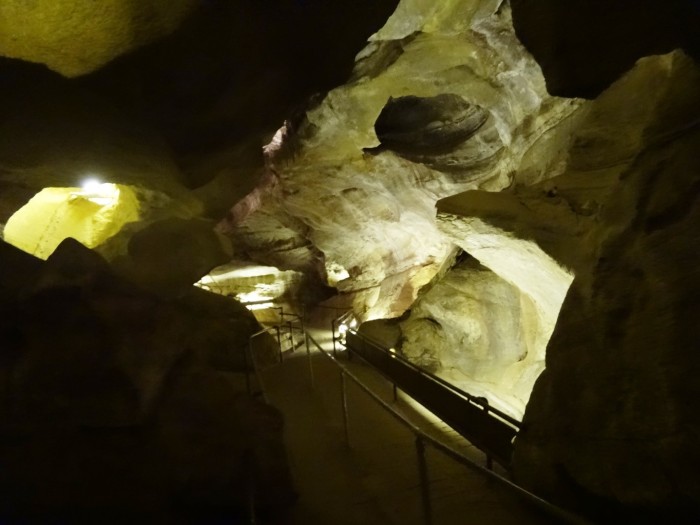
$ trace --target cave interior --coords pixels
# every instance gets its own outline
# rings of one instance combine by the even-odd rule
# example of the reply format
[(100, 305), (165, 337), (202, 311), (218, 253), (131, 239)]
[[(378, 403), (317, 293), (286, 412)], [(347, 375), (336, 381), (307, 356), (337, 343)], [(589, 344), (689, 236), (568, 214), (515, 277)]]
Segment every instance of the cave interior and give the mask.
[(272, 405), (247, 394), (240, 380), (250, 336), (274, 321), (278, 307), (299, 317), (317, 308), (350, 313), (362, 332), (380, 338), (404, 359), (481, 398), (523, 423), (513, 446), (512, 480), (532, 493), (597, 522), (697, 523), (700, 516), (700, 385), (699, 381), (700, 247), (700, 3), (696, 0), (214, 0), (3, 0), (0, 10), (0, 489), (0, 521), (10, 523), (99, 522), (136, 523), (136, 516), (160, 523), (199, 523), (203, 512), (240, 511), (251, 461), (267, 487), (259, 505), (278, 520), (294, 505), (295, 493), (284, 451), (282, 414)]

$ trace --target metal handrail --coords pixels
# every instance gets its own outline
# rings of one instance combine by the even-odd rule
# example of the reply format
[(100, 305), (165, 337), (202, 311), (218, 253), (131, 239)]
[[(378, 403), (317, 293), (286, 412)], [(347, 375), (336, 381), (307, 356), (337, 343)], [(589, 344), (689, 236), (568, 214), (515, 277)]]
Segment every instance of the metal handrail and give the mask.
[(422, 375), (438, 383), (462, 397), (471, 403), (482, 408), (487, 414), (493, 414), (519, 430), (522, 426), (522, 422), (494, 407), (489, 404), (488, 399), (473, 395), (465, 391), (443, 379), (411, 362), (403, 356), (397, 353), (393, 353), (388, 349), (384, 347), (382, 343), (356, 330), (350, 330), (356, 336), (361, 338), (378, 349), (400, 361)]
[(416, 439), (415, 443), (418, 463), (424, 519), (427, 525), (432, 525), (432, 510), (425, 457), (425, 444), (428, 444), (452, 459), (487, 476), (554, 517), (574, 525), (591, 525), (590, 522), (579, 516), (563, 509), (526, 490), (511, 481), (480, 465), (449, 446), (439, 441), (426, 433), (368, 387), (353, 373), (338, 361), (333, 355), (322, 348), (319, 344), (307, 331), (305, 335), (313, 386), (313, 370), (310, 357), (309, 340), (325, 356), (333, 362), (341, 371), (341, 380), (344, 428), (347, 446), (349, 446), (349, 426), (347, 410), (347, 400), (345, 380), (346, 375), (386, 411), (415, 435)]

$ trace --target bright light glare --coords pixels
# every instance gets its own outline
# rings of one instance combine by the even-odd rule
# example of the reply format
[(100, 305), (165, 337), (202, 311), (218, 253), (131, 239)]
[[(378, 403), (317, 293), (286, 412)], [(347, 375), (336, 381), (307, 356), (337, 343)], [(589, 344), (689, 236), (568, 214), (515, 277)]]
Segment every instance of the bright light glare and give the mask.
[(85, 180), (82, 184), (81, 191), (75, 192), (71, 194), (71, 198), (85, 198), (91, 202), (103, 206), (110, 205), (116, 202), (119, 196), (119, 189), (115, 184), (109, 183), (101, 183), (99, 180), (92, 178)]
[(253, 311), (267, 309), (274, 307), (274, 303), (270, 302), (266, 302), (264, 303), (250, 304), (246, 305), (246, 307), (249, 311)]
[(338, 329), (340, 334), (346, 334), (348, 330), (348, 326), (344, 323), (340, 324)]
[(100, 181), (94, 178), (90, 178), (85, 180), (82, 184), (82, 189), (84, 193), (91, 194), (95, 194), (99, 192), (101, 185)]

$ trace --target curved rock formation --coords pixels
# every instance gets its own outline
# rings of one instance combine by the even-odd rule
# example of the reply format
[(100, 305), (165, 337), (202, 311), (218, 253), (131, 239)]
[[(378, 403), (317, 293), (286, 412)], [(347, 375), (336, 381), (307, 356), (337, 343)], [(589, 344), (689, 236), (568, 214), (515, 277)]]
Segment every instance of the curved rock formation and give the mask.
[[(365, 319), (399, 315), (414, 301), (419, 289), (433, 278), (452, 252), (451, 241), (438, 232), (433, 207), (437, 199), (472, 188), (503, 189), (514, 183), (514, 169), (551, 128), (569, 117), (580, 106), (577, 101), (552, 99), (546, 92), (539, 68), (514, 37), (508, 5), (497, 2), (451, 2), (436, 10), (435, 6), (401, 4), (386, 26), (373, 37), (369, 46), (360, 54), (351, 82), (330, 92), (321, 103), (308, 109), (301, 122), (289, 122), (268, 150), (268, 170), (258, 189), (237, 205), (221, 227), (250, 258), (318, 275), (324, 282), (356, 297), (356, 311)], [(543, 172), (519, 172), (523, 183), (543, 177)], [(380, 144), (382, 138), (386, 143), (371, 155), (363, 152)], [(401, 25), (410, 20), (411, 30)], [(412, 115), (403, 110), (410, 104)], [(399, 156), (390, 149), (401, 149)]]
[(106, 0), (99, 2), (88, 0), (40, 0), (28, 2), (24, 0), (6, 0), (0, 7), (0, 55), (45, 64), (51, 69), (69, 77), (79, 76), (94, 71), (116, 57), (172, 32), (193, 10), (198, 3), (194, 0), (141, 0), (137, 2), (125, 0)]
[(475, 134), (488, 118), (489, 114), (483, 108), (469, 103), (457, 94), (440, 94), (433, 97), (423, 97), (407, 96), (394, 99), (390, 97), (377, 119), (374, 126), (377, 137), (384, 147), (410, 157), (412, 153), (428, 153), (444, 150), (451, 150)]

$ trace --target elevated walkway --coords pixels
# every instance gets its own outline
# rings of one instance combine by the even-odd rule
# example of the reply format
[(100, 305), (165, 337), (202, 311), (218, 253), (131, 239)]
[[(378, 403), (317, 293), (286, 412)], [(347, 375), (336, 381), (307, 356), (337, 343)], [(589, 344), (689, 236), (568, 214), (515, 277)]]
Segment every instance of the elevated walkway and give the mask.
[[(292, 473), (300, 498), (292, 514), (279, 524), (342, 524), (453, 525), (476, 524), (515, 525), (569, 523), (578, 522), (534, 502), (481, 466), (484, 462), (484, 454), (460, 435), (401, 391), (394, 397), (393, 385), (374, 369), (358, 359), (335, 362), (329, 356), (332, 350), (332, 330), (307, 326), (311, 342), (308, 355), (304, 347), (285, 354), (283, 362), (259, 371), (259, 380), (267, 400), (282, 411), (285, 417), (285, 437)], [(432, 440), (445, 444), (444, 450), (432, 445)], [(496, 473), (506, 475), (505, 471), (496, 466)], [(455, 457), (472, 460), (466, 464)]]

